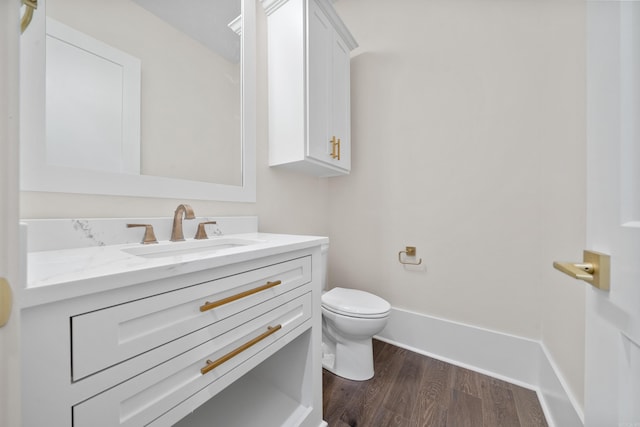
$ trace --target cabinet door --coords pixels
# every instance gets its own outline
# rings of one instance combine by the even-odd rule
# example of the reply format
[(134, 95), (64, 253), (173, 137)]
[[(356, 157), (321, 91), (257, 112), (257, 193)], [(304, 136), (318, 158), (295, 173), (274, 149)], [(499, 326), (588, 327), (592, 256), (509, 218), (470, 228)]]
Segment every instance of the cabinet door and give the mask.
[(348, 171), (350, 166), (350, 51), (327, 17), (315, 2), (311, 1), (309, 5), (308, 66), (309, 85), (308, 89), (309, 99), (308, 121), (309, 125), (309, 137), (306, 156)]
[(350, 52), (345, 43), (335, 31), (332, 35), (332, 43), (331, 47), (332, 61), (331, 77), (332, 85), (331, 92), (332, 96), (330, 108), (331, 120), (330, 128), (332, 133), (339, 142), (339, 147), (334, 148), (334, 153), (340, 155), (332, 158), (333, 163), (337, 166), (350, 171), (351, 155), (350, 124)]
[(313, 159), (327, 163), (331, 163), (331, 149), (330, 136), (331, 121), (329, 113), (331, 106), (331, 76), (332, 60), (331, 47), (333, 35), (333, 30), (327, 17), (314, 1), (310, 1), (308, 15), (308, 57), (307, 61), (308, 67), (308, 119), (308, 127), (307, 156)]

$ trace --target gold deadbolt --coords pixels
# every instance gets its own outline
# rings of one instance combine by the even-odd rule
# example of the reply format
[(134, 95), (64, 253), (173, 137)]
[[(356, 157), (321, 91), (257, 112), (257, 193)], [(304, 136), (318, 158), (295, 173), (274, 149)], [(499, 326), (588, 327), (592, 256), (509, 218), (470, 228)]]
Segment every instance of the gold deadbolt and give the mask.
[(11, 313), (12, 307), (12, 295), (11, 288), (8, 282), (5, 278), (0, 277), (0, 327), (3, 327), (7, 323)]
[(583, 263), (553, 262), (554, 268), (576, 279), (586, 281), (596, 288), (607, 291), (610, 289), (610, 256), (599, 252), (583, 250)]

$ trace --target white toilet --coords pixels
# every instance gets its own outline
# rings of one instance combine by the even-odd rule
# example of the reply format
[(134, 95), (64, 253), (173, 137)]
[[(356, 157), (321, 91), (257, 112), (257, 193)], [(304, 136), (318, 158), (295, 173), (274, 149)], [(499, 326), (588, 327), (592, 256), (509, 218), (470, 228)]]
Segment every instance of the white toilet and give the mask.
[(328, 245), (322, 247), (323, 268), (322, 277), (323, 282), (322, 307), (322, 335), (323, 367), (336, 375), (352, 380), (366, 380), (372, 378), (374, 374), (373, 362), (372, 337), (383, 329), (387, 322), (391, 306), (387, 301), (373, 294), (359, 290), (337, 287), (325, 292), (327, 288), (326, 272)]

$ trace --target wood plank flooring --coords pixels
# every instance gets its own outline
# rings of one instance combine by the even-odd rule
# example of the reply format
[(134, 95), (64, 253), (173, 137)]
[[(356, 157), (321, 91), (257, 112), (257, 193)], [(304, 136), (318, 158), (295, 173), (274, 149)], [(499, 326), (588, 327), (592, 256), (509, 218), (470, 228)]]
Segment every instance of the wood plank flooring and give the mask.
[(535, 392), (512, 384), (406, 350), (374, 339), (374, 355), (375, 377), (367, 381), (349, 381), (323, 370), (323, 415), (330, 427), (479, 427), (548, 427)]

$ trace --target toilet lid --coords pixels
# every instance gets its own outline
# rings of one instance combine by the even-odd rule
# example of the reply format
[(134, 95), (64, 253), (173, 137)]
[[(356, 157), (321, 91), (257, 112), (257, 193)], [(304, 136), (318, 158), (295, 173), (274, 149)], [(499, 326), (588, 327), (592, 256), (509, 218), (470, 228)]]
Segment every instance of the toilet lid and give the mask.
[(377, 296), (367, 292), (353, 289), (348, 289), (337, 287), (327, 292), (322, 295), (322, 305), (326, 308), (337, 313), (354, 317), (366, 317), (388, 313), (391, 307), (387, 301)]

